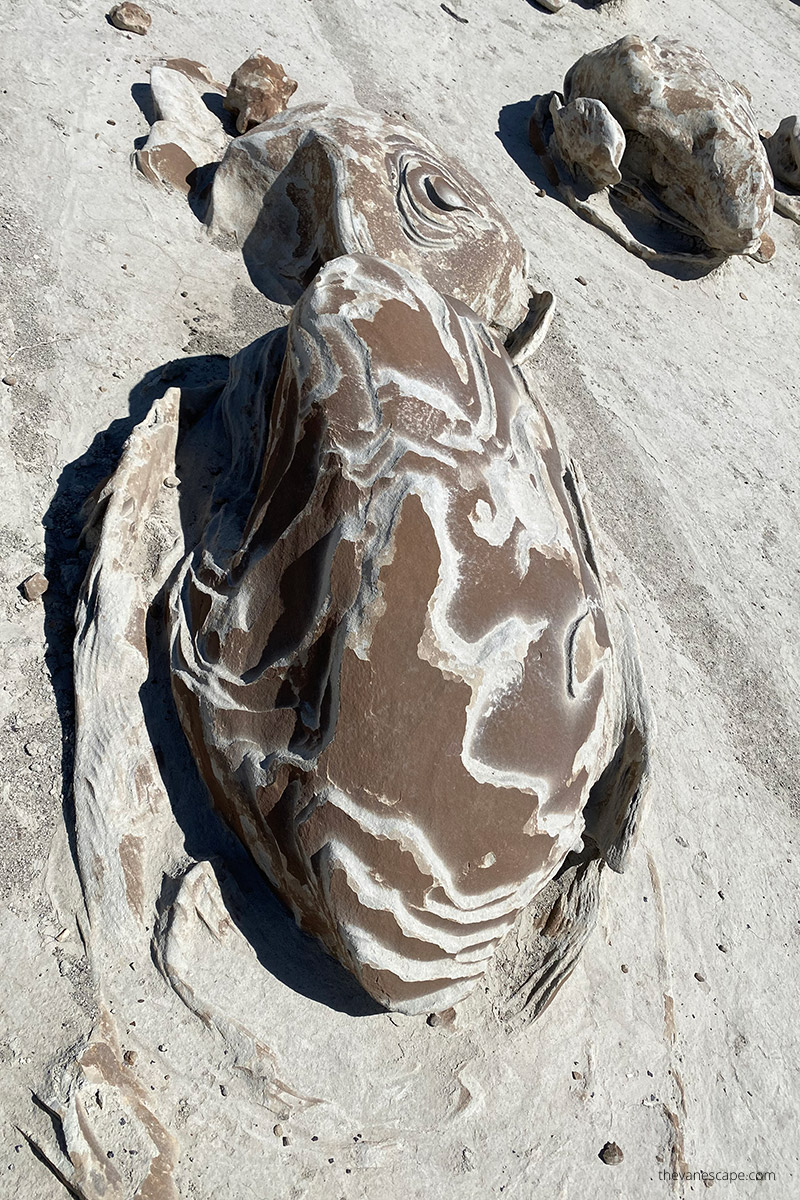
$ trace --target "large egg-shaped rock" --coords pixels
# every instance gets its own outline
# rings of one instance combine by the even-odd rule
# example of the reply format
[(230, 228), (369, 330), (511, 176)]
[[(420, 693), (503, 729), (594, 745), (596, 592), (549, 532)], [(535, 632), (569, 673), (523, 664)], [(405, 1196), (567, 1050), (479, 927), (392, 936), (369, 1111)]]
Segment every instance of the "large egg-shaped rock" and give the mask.
[[(472, 990), (518, 913), (549, 881), (581, 839), (589, 790), (603, 776), (605, 792), (626, 721), (619, 659), (609, 631), (608, 608), (581, 507), (545, 414), (497, 339), (472, 311), (397, 265), (359, 255), (337, 259), (322, 269), (293, 311), (285, 345), (267, 338), (262, 359), (234, 369), (220, 411), (240, 427), (224, 435), (239, 446), (199, 543), (183, 563), (170, 600), (173, 688), (182, 722), (212, 798), (306, 930), (321, 939), (383, 1005), (412, 1013), (447, 1008)], [(248, 442), (263, 437), (258, 478), (248, 500)]]

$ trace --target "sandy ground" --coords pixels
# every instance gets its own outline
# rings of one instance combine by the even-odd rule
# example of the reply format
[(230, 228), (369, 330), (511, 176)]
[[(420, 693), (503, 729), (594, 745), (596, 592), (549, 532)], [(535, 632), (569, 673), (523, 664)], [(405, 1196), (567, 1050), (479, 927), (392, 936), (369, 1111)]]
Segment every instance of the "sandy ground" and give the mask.
[[(704, 1183), (661, 1181), (677, 1139), (688, 1170), (774, 1171), (776, 1182), (717, 1182), (730, 1195), (798, 1196), (797, 872), (800, 652), (797, 637), (799, 227), (776, 216), (770, 229), (778, 251), (767, 266), (735, 259), (702, 279), (683, 279), (649, 268), (538, 188), (545, 181), (524, 136), (530, 96), (556, 87), (579, 54), (631, 31), (684, 37), (751, 91), (759, 124), (770, 129), (800, 104), (800, 7), (791, 0), (624, 0), (596, 10), (575, 2), (551, 16), (523, 0), (450, 0), (458, 22), (434, 0), (285, 0), (281, 3), (149, 4), (154, 23), (146, 38), (126, 36), (106, 23), (103, 5), (83, 0), (2, 0), (0, 127), (0, 374), (0, 462), (0, 916), (4, 969), (0, 978), (0, 1194), (33, 1200), (67, 1193), (26, 1141), (32, 1100), (85, 1040), (97, 1016), (97, 998), (74, 916), (81, 902), (71, 854), (72, 610), (85, 563), (77, 544), (85, 496), (113, 469), (124, 438), (149, 405), (163, 365), (181, 357), (232, 353), (284, 318), (251, 286), (239, 254), (213, 244), (182, 198), (155, 191), (131, 170), (131, 150), (147, 132), (147, 66), (165, 55), (200, 59), (223, 79), (258, 45), (300, 82), (295, 102), (324, 99), (361, 104), (407, 121), (464, 162), (500, 202), (531, 253), (536, 280), (556, 292), (559, 313), (535, 369), (541, 394), (563, 440), (580, 462), (636, 623), (659, 726), (654, 788), (632, 867), (607, 890), (601, 920), (577, 970), (540, 1022), (508, 1034), (472, 1009), (463, 1017), (480, 1112), (468, 1132), (440, 1114), (419, 1134), (425, 1089), (393, 1092), (394, 1142), (379, 1153), (349, 1156), (349, 1173), (256, 1135), (242, 1119), (222, 1141), (213, 1139), (214, 1112), (192, 1112), (192, 1073), (182, 1077), (172, 1130), (181, 1145), (177, 1194), (199, 1198), (468, 1196), (643, 1197), (705, 1194)], [(451, 1069), (438, 1043), (402, 1020), (392, 1034), (416, 1082)], [(335, 1013), (335, 1036), (381, 1089), (381, 1066), (365, 1057), (364, 1044), (391, 1018)], [(330, 1012), (283, 981), (283, 1018), (323, 1028)], [(40, 568), (51, 582), (44, 603), (25, 603), (17, 585)], [(626, 1161), (612, 1169), (597, 1159), (608, 1139), (622, 1146)], [(290, 1059), (299, 1046), (277, 1029), (272, 1049)], [(304, 1053), (325, 1055), (325, 1042), (310, 1040)]]

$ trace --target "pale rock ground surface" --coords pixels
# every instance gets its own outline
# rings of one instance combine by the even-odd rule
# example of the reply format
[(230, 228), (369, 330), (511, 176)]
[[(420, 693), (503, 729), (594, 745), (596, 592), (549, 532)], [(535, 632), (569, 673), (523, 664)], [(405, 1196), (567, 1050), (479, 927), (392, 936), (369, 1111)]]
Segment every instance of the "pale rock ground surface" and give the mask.
[[(553, 18), (523, 0), (452, 0), (459, 24), (434, 1), (288, 0), (270, 7), (149, 4), (154, 22), (145, 40), (110, 28), (104, 6), (79, 0), (4, 0), (0, 137), (2, 373), (18, 380), (3, 390), (0, 454), (3, 466), (0, 754), (3, 974), (0, 986), (0, 1194), (34, 1200), (67, 1195), (64, 1187), (31, 1151), (20, 1127), (58, 1160), (53, 1124), (30, 1091), (49, 1102), (93, 1028), (115, 1027), (119, 1053), (135, 1050), (130, 1087), (166, 1130), (162, 1159), (176, 1164), (163, 1194), (190, 1197), (531, 1197), (705, 1195), (703, 1183), (669, 1184), (657, 1179), (675, 1149), (693, 1170), (775, 1170), (777, 1183), (717, 1184), (736, 1195), (798, 1196), (797, 977), (798, 660), (797, 627), (797, 334), (800, 305), (800, 228), (776, 215), (770, 228), (778, 250), (769, 265), (736, 258), (703, 279), (681, 280), (651, 269), (546, 194), (525, 135), (530, 96), (547, 90), (580, 54), (632, 31), (683, 37), (751, 91), (760, 128), (775, 129), (800, 95), (800, 8), (790, 0), (627, 1), (589, 10), (575, 3)], [(72, 746), (71, 613), (85, 562), (76, 549), (82, 499), (115, 466), (123, 439), (167, 385), (159, 366), (184, 355), (231, 354), (286, 316), (252, 289), (238, 254), (211, 242), (185, 202), (133, 177), (128, 156), (149, 125), (138, 109), (151, 61), (178, 55), (203, 61), (223, 79), (259, 44), (299, 82), (297, 99), (359, 103), (410, 123), (464, 163), (499, 201), (531, 252), (537, 277), (557, 294), (560, 310), (534, 368), (561, 441), (578, 458), (636, 621), (659, 728), (651, 803), (629, 871), (606, 888), (600, 922), (574, 974), (538, 1023), (504, 1025), (495, 1014), (515, 952), (512, 935), (483, 994), (461, 1006), (453, 1026), (363, 1010), (338, 977), (324, 978), (323, 961), (234, 857), (243, 897), (225, 882), (230, 921), (211, 868), (198, 866), (186, 876), (161, 947), (207, 1025), (165, 991), (143, 945), (121, 966), (120, 947), (90, 946), (104, 993), (99, 998), (75, 919), (82, 906), (67, 837)], [(26, 604), (16, 587), (37, 568), (51, 580), (43, 603)], [(175, 824), (164, 835), (183, 871), (204, 846), (185, 845)], [(623, 1148), (623, 1164), (609, 1168), (597, 1156), (607, 1140)], [(118, 1120), (100, 1139), (120, 1155)], [(140, 1118), (128, 1145), (147, 1150)]]

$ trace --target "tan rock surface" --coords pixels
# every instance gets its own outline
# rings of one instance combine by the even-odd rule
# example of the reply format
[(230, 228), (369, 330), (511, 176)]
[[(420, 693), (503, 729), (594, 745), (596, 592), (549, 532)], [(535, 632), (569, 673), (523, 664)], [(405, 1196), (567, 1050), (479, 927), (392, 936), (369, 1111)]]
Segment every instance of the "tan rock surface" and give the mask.
[(200, 167), (216, 162), (224, 152), (229, 140), (216, 116), (206, 105), (203, 95), (220, 96), (225, 90), (213, 81), (210, 71), (201, 64), (178, 59), (155, 65), (150, 69), (150, 93), (155, 119), (145, 145), (136, 152), (136, 164), (144, 176), (151, 182), (188, 193), (191, 189), (195, 177), (193, 173)]

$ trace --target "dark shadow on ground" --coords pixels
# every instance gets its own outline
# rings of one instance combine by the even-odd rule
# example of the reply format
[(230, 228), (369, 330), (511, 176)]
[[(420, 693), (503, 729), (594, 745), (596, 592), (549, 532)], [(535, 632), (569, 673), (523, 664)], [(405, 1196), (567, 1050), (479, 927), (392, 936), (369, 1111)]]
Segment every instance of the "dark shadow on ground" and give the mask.
[(131, 86), (131, 95), (147, 122), (152, 126), (157, 119), (152, 96), (152, 91), (149, 83), (136, 83)]

